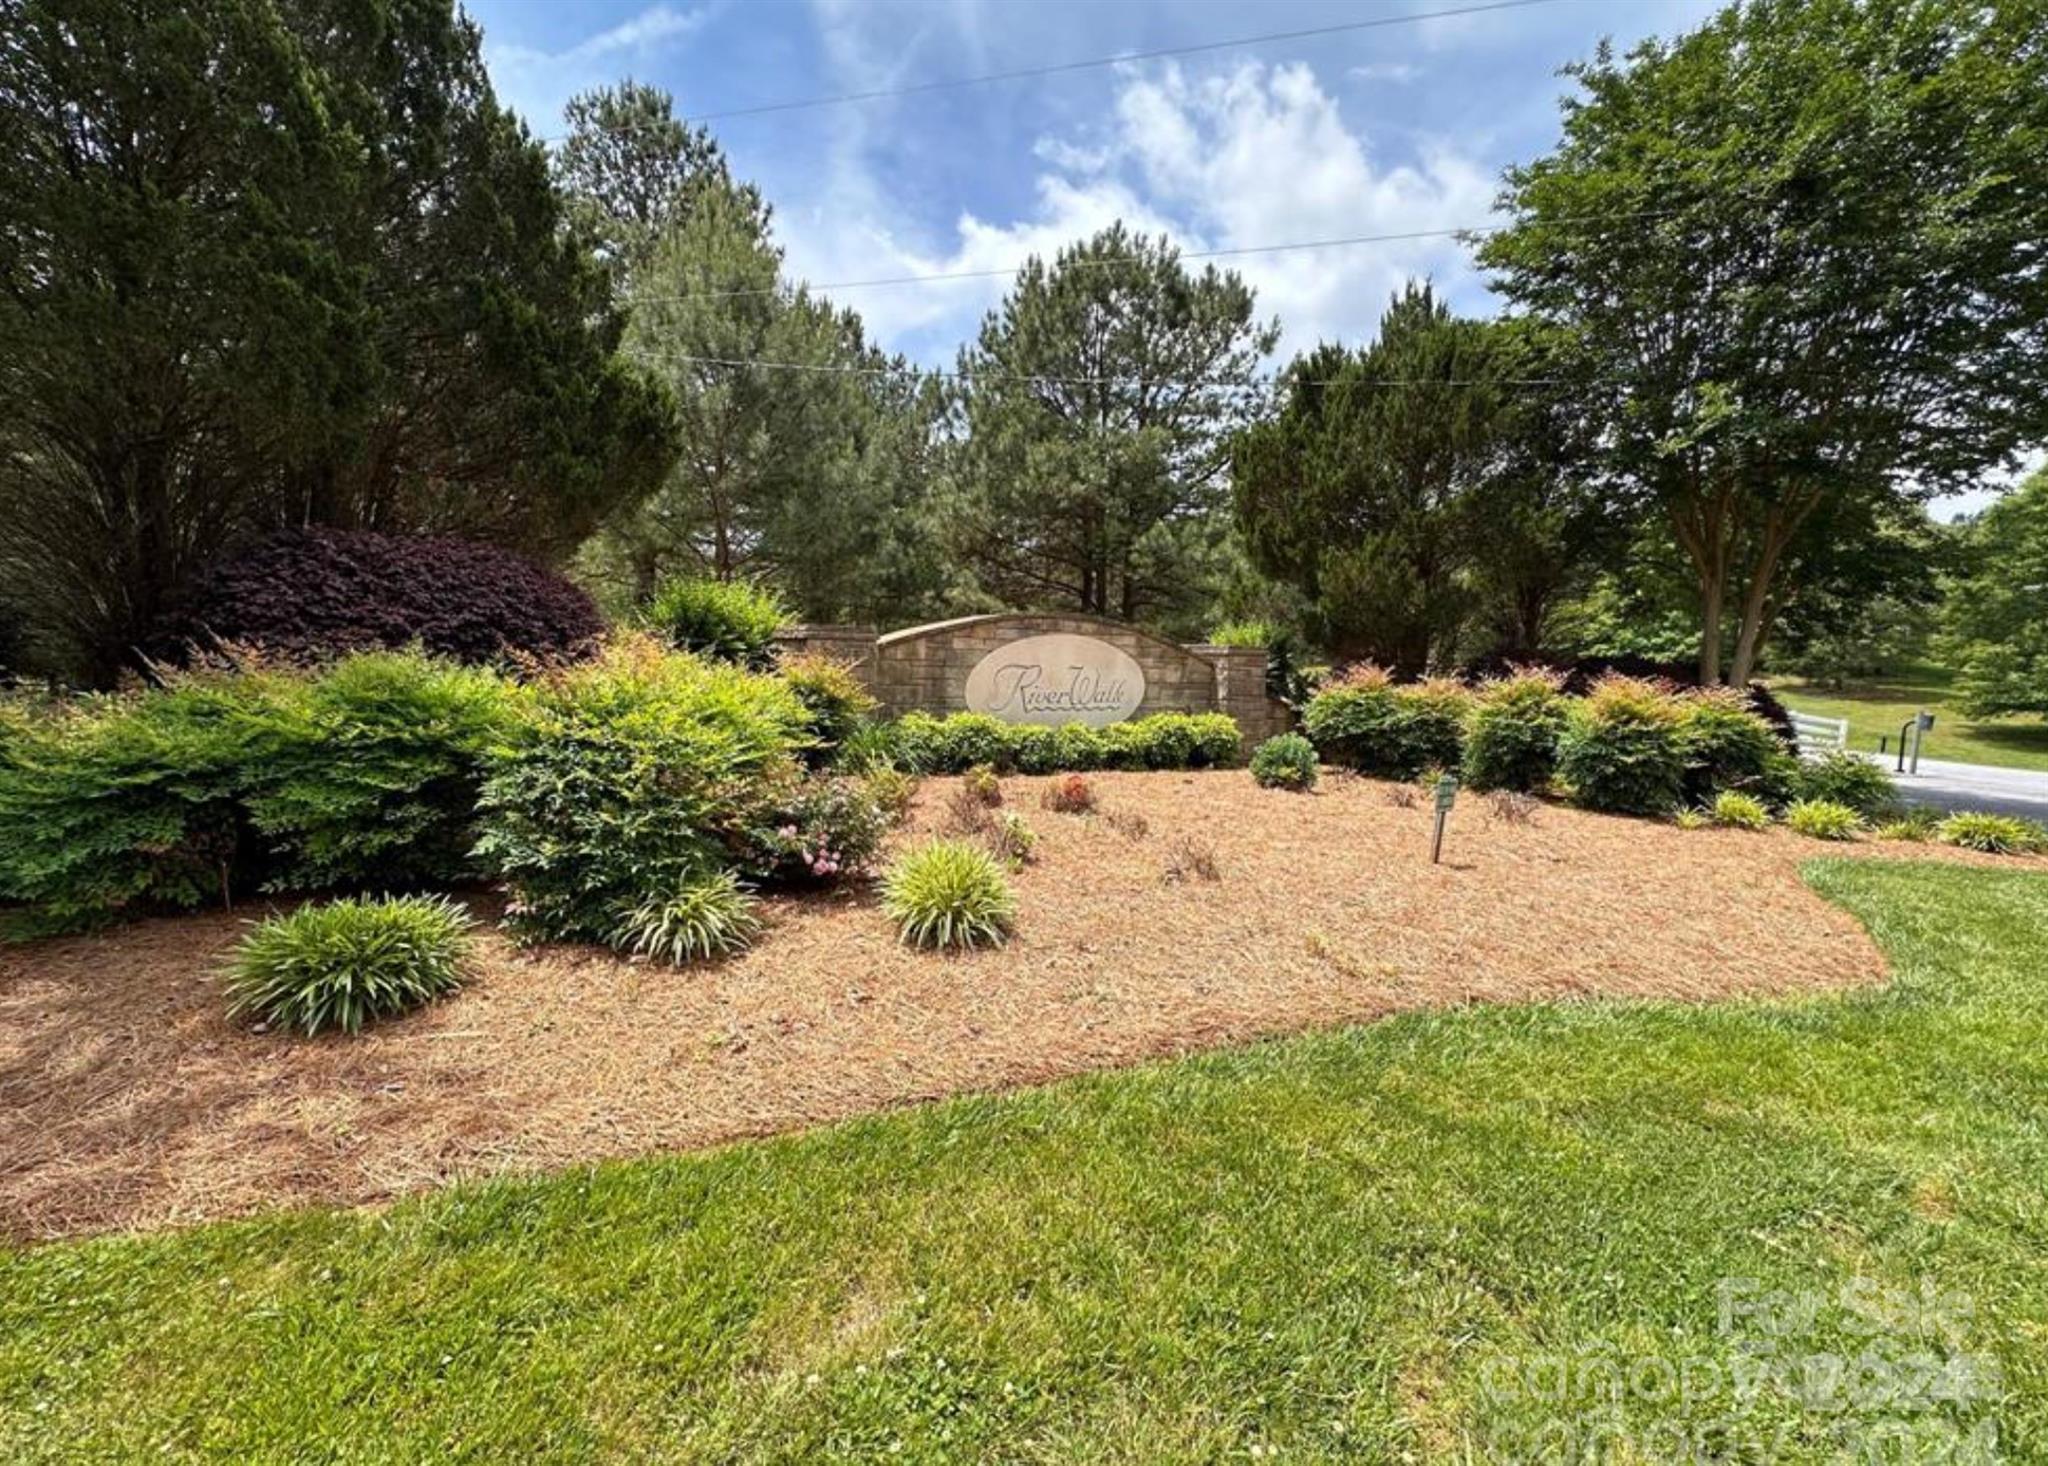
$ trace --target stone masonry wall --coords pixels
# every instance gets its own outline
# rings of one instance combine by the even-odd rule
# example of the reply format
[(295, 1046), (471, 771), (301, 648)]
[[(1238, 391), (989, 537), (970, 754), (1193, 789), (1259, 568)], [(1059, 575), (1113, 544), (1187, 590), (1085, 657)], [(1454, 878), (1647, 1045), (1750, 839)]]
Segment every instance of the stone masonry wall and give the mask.
[(1014, 641), (1055, 633), (1069, 633), (1098, 639), (1122, 650), (1139, 664), (1145, 679), (1144, 697), (1133, 717), (1168, 711), (1230, 713), (1239, 723), (1248, 745), (1289, 727), (1290, 711), (1265, 693), (1266, 653), (1259, 648), (1180, 646), (1119, 623), (1088, 616), (1055, 614), (1003, 614), (967, 617), (877, 636), (871, 628), (829, 625), (794, 626), (780, 638), (786, 650), (823, 653), (851, 666), (891, 715), (920, 710), (940, 715), (964, 710), (967, 675), (985, 656)]

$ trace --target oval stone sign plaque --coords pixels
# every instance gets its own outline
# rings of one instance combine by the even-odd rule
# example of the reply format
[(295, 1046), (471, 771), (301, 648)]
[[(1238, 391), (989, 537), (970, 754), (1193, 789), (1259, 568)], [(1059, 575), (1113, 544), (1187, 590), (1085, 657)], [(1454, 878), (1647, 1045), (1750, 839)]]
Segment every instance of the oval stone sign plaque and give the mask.
[(1049, 634), (1024, 638), (990, 652), (968, 674), (965, 691), (966, 708), (1014, 723), (1049, 725), (1080, 722), (1099, 727), (1129, 718), (1144, 700), (1144, 673), (1136, 660), (1117, 646), (1095, 638), (1072, 634)]

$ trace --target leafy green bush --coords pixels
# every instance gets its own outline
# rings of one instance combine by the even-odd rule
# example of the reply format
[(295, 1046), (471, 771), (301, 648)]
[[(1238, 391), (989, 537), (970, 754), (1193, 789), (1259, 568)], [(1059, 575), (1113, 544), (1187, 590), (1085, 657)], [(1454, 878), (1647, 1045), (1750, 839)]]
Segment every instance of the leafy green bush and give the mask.
[(1609, 675), (1571, 709), (1559, 746), (1558, 769), (1576, 802), (1593, 809), (1644, 815), (1664, 815), (1679, 804), (1683, 791), (1685, 755), (1679, 734), (1683, 714), (1677, 699), (1656, 683)]
[(2048, 833), (2040, 826), (2024, 819), (1990, 813), (1973, 811), (1955, 813), (1942, 820), (1935, 830), (1935, 838), (1942, 843), (1985, 853), (2005, 855), (2028, 853), (2048, 848)]
[(1897, 796), (1890, 776), (1877, 764), (1852, 753), (1837, 751), (1800, 764), (1793, 777), (1793, 792), (1797, 799), (1829, 802), (1849, 806), (1866, 820), (1879, 819), (1897, 807)]
[(1055, 762), (1051, 771), (1084, 772), (1104, 767), (1106, 754), (1103, 738), (1098, 730), (1089, 725), (1076, 722), (1059, 726), (1054, 731), (1054, 746)]
[(1679, 739), (1685, 760), (1685, 796), (1704, 803), (1723, 790), (1757, 791), (1766, 781), (1773, 763), (1782, 753), (1781, 741), (1767, 723), (1753, 713), (1744, 694), (1729, 688), (1703, 688), (1691, 691), (1682, 699)]
[(1748, 830), (1760, 830), (1769, 826), (1771, 816), (1768, 807), (1758, 797), (1735, 790), (1724, 790), (1715, 797), (1712, 807), (1713, 823), (1726, 827)]
[(307, 679), (272, 683), (272, 696), (244, 701), (242, 712), (262, 725), (251, 733), (252, 754), (241, 779), (249, 821), (273, 846), (267, 884), (273, 891), (453, 882), (473, 874), (474, 810), (486, 750), (512, 730), (516, 717), (514, 686), (491, 672), (406, 652), (380, 652), (349, 657)]
[(520, 724), (491, 758), (481, 794), (479, 854), (512, 891), (508, 922), (526, 938), (612, 941), (625, 917), (649, 897), (679, 891), (691, 880), (728, 867), (799, 786), (798, 752), (808, 744), (809, 714), (785, 681), (663, 650), (646, 638), (620, 638), (591, 663), (552, 674), (532, 686)]
[(1794, 802), (1786, 811), (1785, 822), (1793, 832), (1812, 838), (1833, 841), (1854, 840), (1864, 827), (1864, 820), (1856, 809), (1847, 805), (1824, 799), (1802, 799)]
[(749, 946), (762, 925), (754, 901), (732, 870), (687, 879), (674, 892), (649, 896), (623, 917), (612, 934), (612, 945), (674, 966), (735, 953)]
[(1000, 864), (986, 851), (962, 840), (935, 840), (903, 856), (889, 870), (883, 883), (883, 910), (898, 927), (901, 940), (910, 945), (939, 948), (1002, 944), (1015, 925), (1015, 902)]
[(1017, 771), (1028, 774), (1047, 774), (1061, 769), (1059, 729), (1036, 725), (1023, 725), (1014, 729), (1010, 739), (1011, 759)]
[(774, 661), (774, 637), (791, 619), (785, 606), (771, 590), (744, 582), (681, 577), (663, 582), (639, 614), (643, 625), (676, 648), (718, 661), (734, 663), (752, 670), (767, 670)]
[(1503, 789), (1523, 793), (1546, 788), (1555, 774), (1558, 744), (1568, 717), (1562, 675), (1542, 667), (1514, 668), (1509, 675), (1486, 682), (1478, 689), (1466, 730), (1463, 781), (1474, 790)]
[(1307, 738), (1295, 733), (1287, 733), (1265, 740), (1254, 752), (1250, 762), (1251, 775), (1260, 786), (1307, 791), (1315, 786), (1319, 772), (1316, 751)]
[(1007, 724), (983, 714), (957, 713), (942, 718), (915, 711), (896, 720), (892, 733), (904, 764), (926, 774), (960, 773), (983, 764), (1002, 772), (1044, 773), (1105, 768), (1131, 770), (1224, 767), (1239, 762), (1241, 742), (1236, 721), (1225, 714), (1158, 713), (1096, 729), (1076, 721), (1055, 727)]
[(222, 676), (209, 674), (182, 679), (168, 691), (90, 699), (48, 709), (0, 743), (0, 903), (23, 907), (10, 925), (22, 935), (86, 928), (138, 909), (196, 907), (245, 883), (251, 846), (237, 794), (248, 770), (267, 761), (271, 730), (261, 711), (287, 680), (269, 675)]
[(1470, 691), (1450, 678), (1437, 680), (1397, 687), (1387, 672), (1368, 663), (1349, 669), (1345, 675), (1311, 697), (1304, 714), (1304, 729), (1323, 757), (1367, 774), (1410, 780), (1429, 767), (1457, 767), (1462, 755), (1463, 723), (1470, 708)]
[(310, 1036), (332, 1028), (355, 1034), (366, 1021), (398, 1015), (458, 988), (471, 946), (471, 920), (461, 906), (447, 898), (413, 896), (364, 900), (346, 899), (301, 909), (257, 924), (237, 950), (224, 978), (231, 1018), (251, 1017)]
[(778, 671), (810, 714), (812, 735), (816, 743), (809, 760), (816, 765), (837, 762), (849, 740), (866, 727), (879, 705), (850, 667), (821, 654), (806, 654), (785, 659)]
[(928, 750), (922, 771), (934, 773), (960, 773), (978, 764), (1000, 769), (1009, 768), (1011, 726), (985, 714), (962, 713), (935, 720), (925, 745)]
[(840, 879), (861, 873), (871, 864), (886, 834), (902, 813), (898, 798), (907, 805), (907, 791), (898, 791), (888, 778), (811, 775), (784, 794), (764, 820), (751, 831), (741, 858), (747, 873), (769, 883), (810, 883)]

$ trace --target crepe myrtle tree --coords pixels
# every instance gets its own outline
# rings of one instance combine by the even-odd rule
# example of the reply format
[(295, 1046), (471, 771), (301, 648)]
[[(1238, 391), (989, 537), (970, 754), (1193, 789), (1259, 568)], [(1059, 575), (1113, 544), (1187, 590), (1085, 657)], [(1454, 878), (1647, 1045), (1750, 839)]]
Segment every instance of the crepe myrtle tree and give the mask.
[(1551, 155), (1508, 171), (1502, 202), (1511, 223), (1480, 246), (1479, 257), (1512, 307), (1568, 326), (1592, 354), (1603, 451), (1614, 477), (1660, 518), (1688, 561), (1698, 592), (1701, 679), (1742, 683), (1753, 674), (1775, 611), (1781, 577), (1809, 522), (1838, 500), (1866, 496), (1919, 502), (1970, 483), (2042, 434), (2048, 388), (2048, 191), (2038, 185), (2048, 134), (2048, 63), (2038, 4), (1960, 5), (1944, 0), (1760, 0), (1730, 7), (1678, 41), (1646, 41), (1622, 57), (1605, 45), (1572, 72), (1579, 90), (1564, 103), (1563, 140)]

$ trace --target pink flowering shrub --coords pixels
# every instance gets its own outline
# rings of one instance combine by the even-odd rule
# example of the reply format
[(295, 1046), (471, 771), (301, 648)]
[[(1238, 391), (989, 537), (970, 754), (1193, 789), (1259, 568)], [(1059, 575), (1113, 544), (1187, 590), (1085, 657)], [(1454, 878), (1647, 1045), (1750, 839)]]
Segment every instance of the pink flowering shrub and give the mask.
[(812, 776), (802, 781), (776, 811), (773, 822), (754, 832), (750, 873), (765, 882), (801, 885), (827, 883), (866, 871), (894, 819), (885, 799), (863, 779), (833, 776)]

